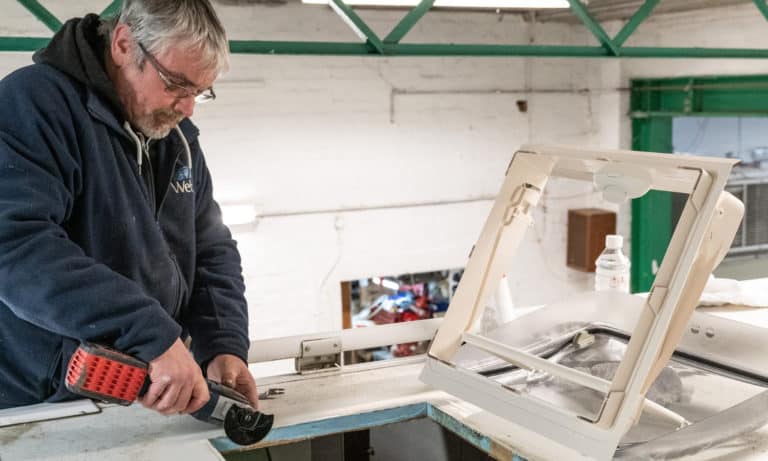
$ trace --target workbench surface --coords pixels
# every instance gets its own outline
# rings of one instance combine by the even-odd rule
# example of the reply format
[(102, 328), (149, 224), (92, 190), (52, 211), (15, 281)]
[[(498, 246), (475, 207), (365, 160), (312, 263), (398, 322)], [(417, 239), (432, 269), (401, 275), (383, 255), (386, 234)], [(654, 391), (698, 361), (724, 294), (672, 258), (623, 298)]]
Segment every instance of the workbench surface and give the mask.
[[(485, 451), (511, 458), (513, 440), (497, 429), (509, 423), (441, 392), (433, 390), (417, 379), (424, 362), (410, 361), (403, 364), (331, 375), (327, 374), (308, 377), (289, 376), (260, 380), (260, 391), (279, 386), (285, 393), (260, 403), (260, 410), (276, 415), (275, 425), (269, 436), (255, 447), (280, 444), (419, 418), (430, 418), (450, 428)], [(165, 417), (136, 405), (129, 407), (107, 405), (98, 413), (0, 428), (0, 460), (5, 461), (30, 460), (93, 460), (132, 461), (150, 459), (183, 459), (187, 461), (221, 460), (220, 451), (243, 449), (228, 440), (222, 430), (184, 415)], [(487, 433), (498, 434), (490, 438)]]
[[(261, 402), (260, 410), (275, 414), (275, 426), (267, 438), (252, 448), (280, 444), (420, 418), (429, 418), (454, 432), (480, 449), (499, 459), (512, 459), (518, 456), (529, 459), (564, 459), (562, 448), (553, 447), (552, 441), (424, 384), (418, 378), (424, 361), (416, 359), (394, 360), (387, 366), (372, 364), (346, 367), (343, 372), (300, 376), (293, 375), (264, 378), (258, 381), (260, 391), (280, 387), (285, 393)], [(221, 429), (184, 415), (165, 417), (136, 405), (129, 407), (106, 405), (97, 413), (23, 424), (0, 428), (0, 461), (35, 460), (92, 460), (131, 461), (161, 459), (182, 459), (186, 461), (222, 460), (221, 452), (243, 449), (227, 439)], [(685, 459), (707, 460), (724, 459), (753, 460), (768, 459), (768, 426), (758, 431)], [(745, 310), (749, 322), (768, 326), (768, 309)], [(723, 309), (725, 315), (734, 318), (733, 310)], [(762, 288), (768, 286), (767, 280), (753, 286)], [(566, 459), (581, 459), (575, 452)]]

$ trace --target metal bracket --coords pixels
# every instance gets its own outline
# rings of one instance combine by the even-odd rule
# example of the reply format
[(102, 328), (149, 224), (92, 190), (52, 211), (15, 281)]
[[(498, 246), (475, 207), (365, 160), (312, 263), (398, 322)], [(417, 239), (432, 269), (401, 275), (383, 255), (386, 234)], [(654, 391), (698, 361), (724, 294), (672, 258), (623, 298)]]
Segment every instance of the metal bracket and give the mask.
[(340, 369), (341, 365), (341, 360), (342, 344), (341, 337), (326, 338), (302, 341), (300, 354), (295, 360), (295, 367), (298, 373), (305, 374), (322, 370), (333, 369)]

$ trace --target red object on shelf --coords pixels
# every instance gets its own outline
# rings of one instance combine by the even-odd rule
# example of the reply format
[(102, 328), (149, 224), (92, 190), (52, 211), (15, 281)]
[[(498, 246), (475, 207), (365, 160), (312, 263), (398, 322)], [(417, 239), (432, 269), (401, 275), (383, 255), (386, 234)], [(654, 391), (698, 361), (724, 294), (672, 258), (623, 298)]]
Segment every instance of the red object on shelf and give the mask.
[(405, 322), (409, 321), (420, 320), (421, 318), (417, 313), (411, 310), (409, 310), (404, 312), (400, 315), (399, 322)]
[(413, 355), (417, 344), (415, 341), (410, 343), (406, 343), (398, 344), (393, 348), (392, 353), (393, 357), (404, 357)]
[(385, 324), (394, 323), (398, 321), (398, 315), (396, 312), (392, 312), (384, 308), (377, 310), (377, 312), (369, 319), (377, 324)]

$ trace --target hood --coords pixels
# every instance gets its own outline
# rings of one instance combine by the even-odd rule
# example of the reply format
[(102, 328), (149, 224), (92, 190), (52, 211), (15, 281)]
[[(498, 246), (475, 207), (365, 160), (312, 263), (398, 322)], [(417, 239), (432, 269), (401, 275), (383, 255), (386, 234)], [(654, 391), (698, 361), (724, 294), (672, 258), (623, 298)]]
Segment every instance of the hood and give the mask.
[(50, 65), (85, 85), (100, 96), (120, 117), (124, 119), (123, 109), (114, 86), (105, 69), (104, 59), (106, 38), (98, 32), (101, 21), (97, 14), (89, 14), (82, 18), (75, 18), (67, 21), (54, 36), (46, 47), (36, 52), (33, 57), (33, 62)]

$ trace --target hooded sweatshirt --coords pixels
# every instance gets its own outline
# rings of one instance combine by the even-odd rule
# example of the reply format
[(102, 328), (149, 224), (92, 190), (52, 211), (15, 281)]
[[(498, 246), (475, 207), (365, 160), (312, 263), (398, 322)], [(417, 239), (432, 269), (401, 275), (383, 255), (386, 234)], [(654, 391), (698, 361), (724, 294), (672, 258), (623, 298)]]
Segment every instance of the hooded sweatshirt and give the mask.
[(212, 195), (211, 178), (198, 142), (198, 130), (187, 118), (164, 139), (153, 141), (150, 148), (131, 130), (104, 66), (105, 38), (98, 33), (99, 20), (96, 14), (68, 21), (45, 48), (34, 55), (35, 64), (19, 69), (0, 81), (0, 312), (0, 408), (74, 398), (62, 385), (67, 362), (78, 345), (85, 340), (106, 345), (148, 362), (165, 352), (177, 338), (191, 335), (193, 355), (201, 364), (224, 352), (248, 359), (247, 311), (239, 254)]

